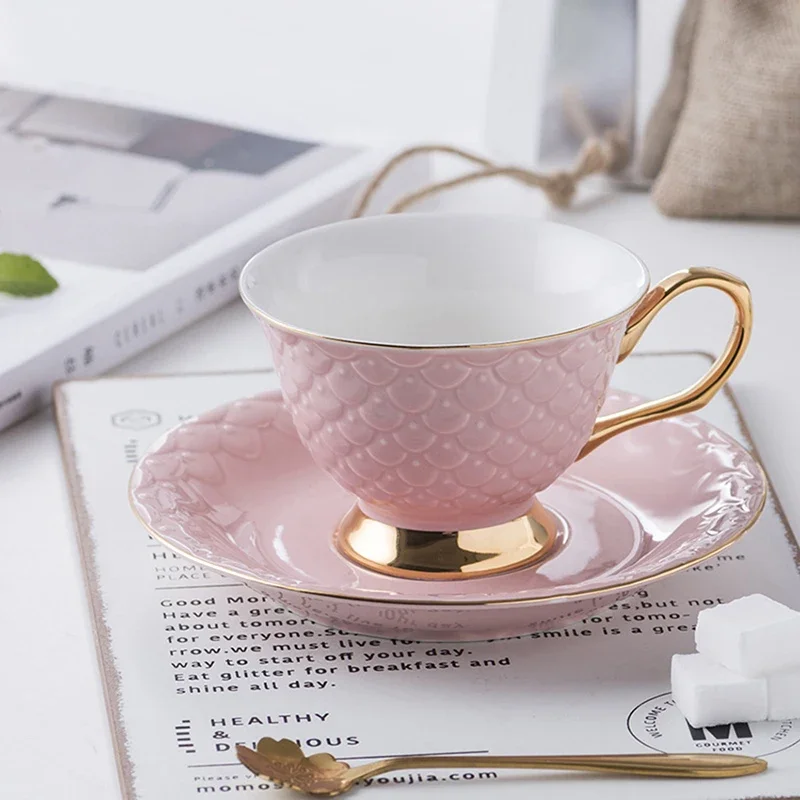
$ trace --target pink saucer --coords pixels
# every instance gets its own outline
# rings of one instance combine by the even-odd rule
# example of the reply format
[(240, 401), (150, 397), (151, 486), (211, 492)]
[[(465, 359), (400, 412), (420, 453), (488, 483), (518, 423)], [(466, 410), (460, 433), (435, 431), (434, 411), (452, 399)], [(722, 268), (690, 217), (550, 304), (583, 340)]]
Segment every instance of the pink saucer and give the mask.
[[(279, 393), (273, 392), (227, 405), (187, 422), (162, 437), (136, 467), (130, 483), (133, 509), (154, 537), (186, 558), (236, 578), (304, 616), (354, 632), (438, 641), (496, 638), (554, 628), (620, 600), (636, 587), (692, 565), (715, 554), (738, 539), (756, 521), (766, 498), (766, 478), (755, 459), (730, 437), (696, 417), (686, 416), (652, 423), (616, 437), (572, 467), (539, 498), (561, 521), (560, 539), (548, 558), (530, 567), (498, 575), (458, 581), (402, 579), (374, 573), (349, 562), (333, 547), (332, 532), (354, 499), (316, 466), (297, 435)], [(611, 391), (603, 411), (615, 411), (641, 400), (631, 394)]]

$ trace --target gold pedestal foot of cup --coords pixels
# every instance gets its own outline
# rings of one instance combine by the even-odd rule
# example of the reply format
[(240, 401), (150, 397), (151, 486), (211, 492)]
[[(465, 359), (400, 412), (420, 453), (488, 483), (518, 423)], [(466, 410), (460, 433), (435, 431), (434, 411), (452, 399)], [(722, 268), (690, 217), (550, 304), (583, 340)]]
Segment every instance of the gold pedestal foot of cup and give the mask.
[(502, 524), (482, 529), (458, 531), (421, 531), (395, 527), (369, 518), (356, 505), (344, 517), (335, 534), (336, 546), (345, 557), (367, 569), (395, 577), (415, 579), (444, 580), (477, 578), (526, 567), (540, 561), (552, 552), (559, 538), (560, 521), (536, 500), (528, 514)]

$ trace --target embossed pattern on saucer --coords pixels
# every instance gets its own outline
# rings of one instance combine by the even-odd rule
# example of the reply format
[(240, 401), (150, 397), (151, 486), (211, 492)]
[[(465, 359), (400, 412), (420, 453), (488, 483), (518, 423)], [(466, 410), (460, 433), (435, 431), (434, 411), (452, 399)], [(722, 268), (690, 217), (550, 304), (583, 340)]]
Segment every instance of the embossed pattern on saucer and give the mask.
[[(189, 421), (165, 435), (140, 462), (131, 479), (131, 506), (153, 535), (175, 551), (214, 570), (234, 576), (303, 615), (356, 632), (436, 640), (465, 640), (513, 635), (555, 627), (623, 598), (635, 587), (684, 568), (720, 551), (753, 525), (765, 500), (766, 480), (756, 460), (730, 437), (694, 416), (685, 416), (653, 423), (617, 437), (575, 465), (539, 497), (562, 521), (560, 540), (551, 557), (533, 567), (461, 582), (404, 580), (370, 572), (346, 560), (332, 544), (333, 530), (354, 499), (315, 465), (299, 438), (279, 393), (269, 393), (230, 404)], [(639, 401), (628, 393), (610, 392), (604, 411), (614, 411)]]

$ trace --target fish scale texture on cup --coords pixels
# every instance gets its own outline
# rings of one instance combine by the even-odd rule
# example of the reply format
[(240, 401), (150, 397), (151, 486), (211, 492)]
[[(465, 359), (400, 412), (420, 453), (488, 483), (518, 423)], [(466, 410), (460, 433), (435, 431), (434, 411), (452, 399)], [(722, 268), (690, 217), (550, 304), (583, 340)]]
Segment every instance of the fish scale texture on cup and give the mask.
[(474, 528), (492, 525), (526, 512), (533, 495), (549, 486), (576, 458), (590, 434), (606, 393), (627, 320), (622, 319), (574, 334), (534, 343), (483, 348), (406, 349), (341, 343), (292, 333), (265, 324), (285, 398), (298, 432), (316, 462), (361, 501), (362, 509), (373, 517), (408, 528), (443, 529), (468, 526)]

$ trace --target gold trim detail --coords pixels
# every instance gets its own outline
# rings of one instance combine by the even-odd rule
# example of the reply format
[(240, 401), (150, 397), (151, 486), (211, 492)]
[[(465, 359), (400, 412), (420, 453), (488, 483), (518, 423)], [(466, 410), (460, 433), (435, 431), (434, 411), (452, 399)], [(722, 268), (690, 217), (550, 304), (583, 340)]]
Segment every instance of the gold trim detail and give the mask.
[[(641, 269), (645, 282), (636, 299), (620, 311), (604, 319), (571, 329), (541, 336), (504, 341), (472, 344), (467, 343), (451, 344), (430, 344), (418, 345), (353, 339), (322, 334), (283, 322), (270, 315), (250, 300), (244, 282), (252, 264), (268, 249), (289, 239), (305, 235), (309, 231), (302, 231), (277, 242), (251, 257), (242, 269), (239, 278), (239, 293), (244, 303), (255, 316), (275, 328), (297, 336), (354, 346), (409, 350), (446, 350), (493, 349), (542, 343), (596, 329), (624, 318), (641, 306), (648, 294), (651, 280), (649, 271), (641, 258), (627, 248), (617, 242), (595, 234), (590, 235), (617, 248), (635, 260)], [(370, 218), (361, 217), (341, 221), (320, 227), (328, 227), (369, 222)], [(538, 224), (575, 230), (573, 226), (549, 221), (539, 221)], [(417, 216), (431, 217), (431, 212), (403, 213), (402, 218)], [(472, 216), (502, 216), (497, 214)]]
[(421, 580), (460, 580), (497, 574), (530, 566), (551, 555), (559, 537), (560, 520), (536, 500), (528, 514), (502, 524), (487, 528), (461, 531), (422, 531), (399, 528), (372, 519), (364, 514), (357, 504), (345, 515), (335, 534), (334, 543), (346, 558), (367, 569), (394, 577)]
[(667, 304), (680, 295), (694, 288), (714, 288), (727, 294), (734, 303), (736, 314), (733, 328), (724, 352), (712, 365), (706, 375), (689, 388), (679, 393), (629, 409), (599, 418), (587, 443), (578, 455), (580, 459), (617, 434), (650, 422), (695, 411), (704, 407), (724, 385), (743, 357), (751, 336), (753, 315), (751, 294), (747, 284), (734, 276), (713, 268), (695, 267), (669, 276), (648, 293), (634, 312), (628, 324), (622, 340), (618, 363), (628, 357), (653, 319)]

